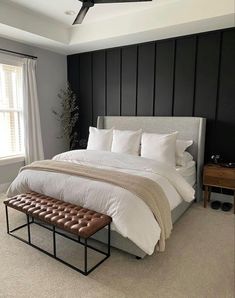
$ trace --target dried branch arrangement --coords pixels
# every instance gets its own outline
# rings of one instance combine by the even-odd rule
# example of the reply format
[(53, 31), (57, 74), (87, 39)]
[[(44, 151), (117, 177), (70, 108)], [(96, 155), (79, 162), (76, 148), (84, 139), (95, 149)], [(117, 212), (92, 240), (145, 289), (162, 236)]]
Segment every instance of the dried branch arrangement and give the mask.
[(79, 112), (78, 101), (76, 95), (72, 90), (68, 82), (67, 85), (65, 89), (61, 89), (58, 95), (59, 100), (60, 98), (61, 111), (59, 112), (53, 109), (52, 108), (52, 112), (56, 117), (58, 121), (60, 121), (62, 129), (62, 135), (57, 138), (61, 138), (65, 139), (68, 145), (71, 149), (73, 149), (77, 148), (78, 142), (79, 144), (78, 134), (74, 129), (75, 125), (77, 125), (79, 118)]

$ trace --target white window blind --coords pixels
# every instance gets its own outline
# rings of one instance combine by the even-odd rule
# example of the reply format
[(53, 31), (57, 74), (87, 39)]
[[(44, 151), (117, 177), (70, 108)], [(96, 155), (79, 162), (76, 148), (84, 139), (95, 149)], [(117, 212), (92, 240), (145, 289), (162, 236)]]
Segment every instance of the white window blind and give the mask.
[(0, 63), (0, 158), (7, 157), (24, 154), (23, 129), (23, 71), (22, 66), (17, 65), (13, 65), (3, 64)]

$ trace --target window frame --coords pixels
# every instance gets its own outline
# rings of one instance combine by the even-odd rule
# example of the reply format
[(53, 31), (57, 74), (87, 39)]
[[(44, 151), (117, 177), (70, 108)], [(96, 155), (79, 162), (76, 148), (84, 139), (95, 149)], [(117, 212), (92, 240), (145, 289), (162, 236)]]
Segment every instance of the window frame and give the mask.
[[(23, 151), (18, 154), (14, 154), (6, 156), (0, 156), (0, 166), (4, 165), (8, 165), (8, 164), (21, 162), (25, 161), (25, 154), (24, 137), (22, 137), (22, 141)], [(23, 69), (24, 61), (24, 59), (23, 58), (0, 53), (0, 64), (23, 67), (22, 68), (22, 77), (24, 73)], [(19, 118), (23, 123), (24, 107), (23, 102), (22, 104), (22, 108), (0, 108), (0, 112), (4, 112), (8, 113), (12, 112), (13, 114), (14, 112), (19, 113)], [(23, 91), (23, 85), (22, 87), (22, 93)], [(23, 133), (24, 136), (24, 130), (22, 133)]]

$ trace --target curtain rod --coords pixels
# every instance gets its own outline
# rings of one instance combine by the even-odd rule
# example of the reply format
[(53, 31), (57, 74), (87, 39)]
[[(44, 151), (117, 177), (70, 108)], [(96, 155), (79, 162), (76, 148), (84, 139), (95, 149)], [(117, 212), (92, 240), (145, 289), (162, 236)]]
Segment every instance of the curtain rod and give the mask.
[(12, 54), (21, 56), (26, 57), (32, 59), (37, 59), (38, 57), (22, 53), (9, 50), (8, 50), (1, 48), (0, 47), (0, 51), (3, 52), (11, 53)]

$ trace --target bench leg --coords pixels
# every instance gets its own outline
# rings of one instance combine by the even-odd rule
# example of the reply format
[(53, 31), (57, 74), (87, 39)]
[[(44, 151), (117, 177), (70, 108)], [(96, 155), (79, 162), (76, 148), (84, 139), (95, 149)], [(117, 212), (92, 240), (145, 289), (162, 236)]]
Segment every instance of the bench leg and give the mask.
[(110, 256), (110, 245), (111, 231), (111, 227), (109, 223), (108, 228), (108, 256)]
[(26, 217), (27, 215), (27, 222), (28, 236), (28, 241), (30, 245), (31, 243), (31, 238), (30, 227), (30, 223), (29, 216), (27, 213)]
[(84, 242), (84, 270), (86, 276), (87, 273), (87, 240), (85, 237)]
[(9, 235), (9, 221), (8, 212), (8, 208), (6, 204), (5, 206), (6, 216), (6, 220), (7, 232)]
[(53, 253), (56, 258), (56, 239), (55, 226), (53, 226)]

